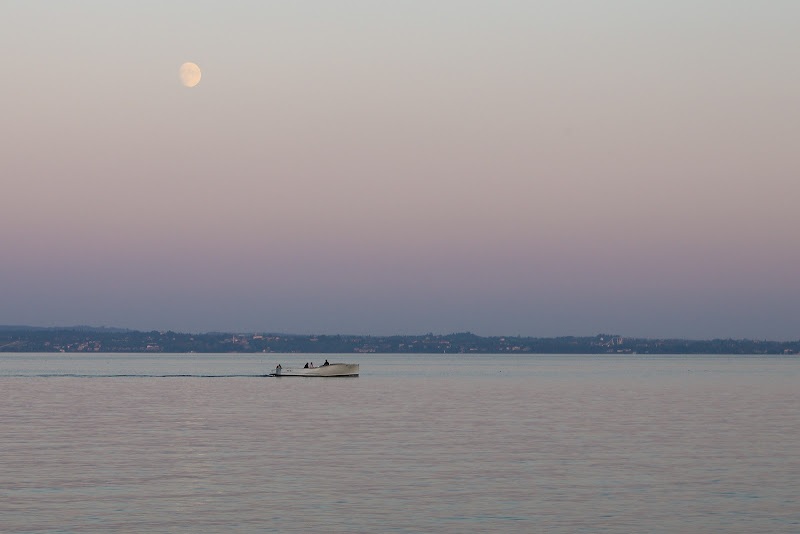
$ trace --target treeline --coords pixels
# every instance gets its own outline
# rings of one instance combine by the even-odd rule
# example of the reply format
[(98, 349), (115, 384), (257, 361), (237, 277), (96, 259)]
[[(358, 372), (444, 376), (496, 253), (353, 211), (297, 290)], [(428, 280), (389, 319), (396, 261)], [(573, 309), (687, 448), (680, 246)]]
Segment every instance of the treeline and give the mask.
[(298, 335), (255, 333), (216, 333), (190, 334), (167, 331), (153, 331), (147, 332), (121, 329), (84, 327), (54, 328), (0, 327), (0, 352), (93, 352), (216, 353), (239, 352), (296, 353), (471, 353), (604, 354), (612, 353), (633, 354), (800, 354), (800, 341), (784, 342), (742, 339), (693, 340), (625, 338), (615, 335), (602, 334), (590, 337), (557, 337), (553, 338), (515, 337), (482, 337), (468, 332), (445, 335), (379, 336), (313, 335)]

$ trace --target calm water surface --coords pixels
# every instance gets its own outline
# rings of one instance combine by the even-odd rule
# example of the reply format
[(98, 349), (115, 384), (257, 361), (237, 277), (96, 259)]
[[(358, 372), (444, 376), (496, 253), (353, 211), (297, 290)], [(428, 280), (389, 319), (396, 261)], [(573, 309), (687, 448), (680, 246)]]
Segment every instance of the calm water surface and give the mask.
[(328, 359), (361, 363), (361, 377), (336, 379), (266, 378), (259, 376), (279, 362), (285, 367), (326, 359), (317, 355), (147, 355), (1, 354), (0, 363), (0, 532), (489, 532), (800, 532), (800, 359), (769, 357), (444, 356), (348, 355)]

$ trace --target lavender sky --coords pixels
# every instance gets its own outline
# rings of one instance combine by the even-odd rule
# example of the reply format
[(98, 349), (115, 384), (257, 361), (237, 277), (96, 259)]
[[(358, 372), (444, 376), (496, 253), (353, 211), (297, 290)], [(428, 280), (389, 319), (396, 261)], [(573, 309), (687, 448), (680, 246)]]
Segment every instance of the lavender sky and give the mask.
[[(0, 4), (0, 324), (61, 325), (85, 324), (196, 332), (212, 330), (379, 334), (471, 331), (483, 335), (591, 335), (602, 332), (653, 337), (799, 339), (800, 323), (800, 1), (553, 1), (511, 0), (212, 2), (12, 2)], [(193, 89), (180, 85), (177, 68), (188, 60), (201, 66), (203, 78)]]

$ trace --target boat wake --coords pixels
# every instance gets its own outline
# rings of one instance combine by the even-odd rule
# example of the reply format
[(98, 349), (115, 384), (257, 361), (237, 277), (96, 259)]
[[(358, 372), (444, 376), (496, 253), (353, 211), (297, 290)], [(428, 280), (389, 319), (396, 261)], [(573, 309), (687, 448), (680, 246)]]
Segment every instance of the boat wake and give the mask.
[(186, 378), (188, 377), (201, 378), (264, 378), (270, 376), (266, 374), (84, 374), (62, 373), (42, 373), (40, 374), (21, 374), (5, 375), (8, 376), (38, 378)]

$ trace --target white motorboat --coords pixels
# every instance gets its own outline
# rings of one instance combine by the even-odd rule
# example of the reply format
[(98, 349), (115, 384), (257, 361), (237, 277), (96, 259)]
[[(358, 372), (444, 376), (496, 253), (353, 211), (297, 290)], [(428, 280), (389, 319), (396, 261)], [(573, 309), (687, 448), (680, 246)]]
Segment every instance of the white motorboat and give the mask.
[(323, 366), (294, 369), (283, 369), (280, 365), (270, 372), (269, 376), (281, 377), (286, 376), (323, 377), (350, 377), (359, 375), (359, 364), (335, 363), (331, 363)]

